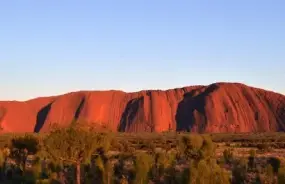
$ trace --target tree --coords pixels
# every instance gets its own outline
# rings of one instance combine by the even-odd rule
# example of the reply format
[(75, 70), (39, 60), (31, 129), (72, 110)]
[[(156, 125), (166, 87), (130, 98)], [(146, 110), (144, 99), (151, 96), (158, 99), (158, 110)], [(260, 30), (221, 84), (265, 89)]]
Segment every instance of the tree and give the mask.
[(100, 133), (95, 133), (91, 127), (81, 126), (81, 123), (73, 123), (70, 127), (64, 128), (54, 127), (50, 134), (45, 137), (43, 141), (47, 152), (55, 159), (64, 162), (74, 164), (76, 167), (76, 184), (80, 184), (81, 180), (81, 173), (80, 175), (81, 168), (81, 164), (91, 157), (91, 155), (95, 152), (96, 148), (103, 147), (106, 149), (107, 144), (106, 134)]

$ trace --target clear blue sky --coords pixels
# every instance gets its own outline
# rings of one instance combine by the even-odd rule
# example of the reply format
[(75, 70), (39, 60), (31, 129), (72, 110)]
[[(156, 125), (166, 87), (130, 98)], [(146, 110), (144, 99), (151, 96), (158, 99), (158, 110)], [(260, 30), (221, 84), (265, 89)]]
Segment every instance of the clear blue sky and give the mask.
[(240, 82), (254, 86), (276, 91), (285, 94), (285, 1), (270, 0), (180, 0), (99, 0), (82, 1), (64, 0), (8, 0), (0, 2), (0, 100), (24, 100), (39, 96), (55, 95), (78, 90), (94, 90), (117, 89), (127, 91), (135, 91), (143, 89), (164, 89), (197, 84), (208, 84), (220, 81)]

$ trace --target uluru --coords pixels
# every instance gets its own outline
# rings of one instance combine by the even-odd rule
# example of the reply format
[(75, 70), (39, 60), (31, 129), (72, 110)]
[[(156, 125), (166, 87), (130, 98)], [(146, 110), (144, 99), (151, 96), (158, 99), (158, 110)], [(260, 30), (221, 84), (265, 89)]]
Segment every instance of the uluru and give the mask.
[(261, 132), (268, 132), (285, 131), (285, 96), (277, 93), (249, 86), (239, 83), (219, 83), (214, 83), (207, 86), (194, 86), (165, 90), (150, 90), (128, 93), (114, 90), (106, 91), (83, 91), (73, 92), (58, 96), (44, 97), (34, 99), (22, 102), (14, 101), (0, 101), (0, 119), (2, 132), (48, 132), (54, 123), (62, 126), (67, 126), (74, 121), (83, 121), (93, 126), (104, 127), (116, 132), (154, 132), (177, 131), (185, 131), (203, 133), (216, 133)]

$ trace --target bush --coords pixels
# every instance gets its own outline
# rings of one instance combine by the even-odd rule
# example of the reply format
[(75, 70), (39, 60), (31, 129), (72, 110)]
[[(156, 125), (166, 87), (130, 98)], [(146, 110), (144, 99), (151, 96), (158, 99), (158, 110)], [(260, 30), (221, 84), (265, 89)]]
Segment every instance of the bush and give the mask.
[(204, 159), (208, 159), (213, 157), (215, 154), (216, 145), (213, 143), (212, 139), (208, 136), (203, 136), (203, 144), (201, 150), (202, 154), (202, 158)]
[(124, 153), (120, 154), (119, 157), (118, 161), (114, 166), (114, 175), (117, 176), (117, 177), (122, 179), (122, 181), (124, 181), (128, 179), (126, 178), (124, 177), (127, 176), (128, 176), (134, 173), (130, 172), (128, 172), (130, 171), (125, 168), (125, 163), (130, 160), (133, 160), (133, 156), (131, 155), (127, 155)]
[(179, 149), (183, 152), (184, 152), (188, 149), (198, 150), (202, 147), (203, 143), (203, 138), (199, 135), (191, 135), (187, 136), (182, 136), (179, 140)]
[(225, 149), (223, 153), (223, 155), (224, 159), (227, 164), (231, 163), (233, 159), (233, 154), (232, 150), (228, 149)]
[(246, 179), (247, 169), (247, 161), (243, 159), (240, 160), (236, 162), (234, 166), (232, 171), (233, 179), (233, 183), (236, 184), (244, 183)]
[(134, 149), (130, 143), (129, 141), (125, 140), (121, 142), (121, 144), (122, 146), (120, 151), (123, 152), (128, 152), (132, 153), (134, 150)]
[(250, 155), (248, 159), (248, 165), (250, 169), (254, 169), (256, 166), (255, 160), (256, 152), (255, 150), (251, 149), (249, 152)]
[(274, 157), (270, 157), (268, 160), (268, 164), (270, 164), (272, 166), (274, 173), (278, 173), (278, 171), (280, 167), (280, 160), (279, 159)]
[(184, 155), (188, 161), (189, 160), (193, 159), (196, 160), (200, 160), (205, 158), (209, 158), (213, 156), (216, 148), (210, 137), (206, 136), (196, 135), (191, 135), (187, 136), (184, 136), (180, 138), (178, 143), (179, 145), (179, 150), (180, 154)]
[(274, 179), (274, 172), (273, 167), (269, 164), (268, 164), (265, 169), (265, 173), (266, 177), (265, 179), (266, 183), (273, 183)]
[(281, 167), (283, 168), (279, 168), (278, 173), (278, 184), (284, 184), (285, 182), (285, 167)]
[[(212, 159), (208, 160), (204, 160), (200, 160), (196, 165), (195, 162), (190, 162), (189, 171), (189, 177), (185, 176), (183, 177), (188, 179), (188, 182), (186, 182), (190, 184), (197, 183), (205, 183), (220, 184), (220, 183), (224, 184), (228, 184), (230, 183), (229, 174), (223, 169), (218, 165), (217, 166), (216, 160)], [(184, 181), (183, 183), (186, 183), (184, 178)]]
[(252, 148), (249, 152), (250, 157), (255, 157), (256, 155), (256, 151), (253, 149)]
[[(46, 179), (42, 180), (37, 180), (36, 184), (50, 184), (52, 182), (50, 180)], [(55, 183), (55, 182), (54, 181), (54, 183)], [(59, 182), (58, 181), (58, 183), (59, 183)]]
[(135, 164), (135, 181), (133, 181), (137, 184), (143, 184), (148, 183), (149, 177), (149, 173), (153, 163), (154, 163), (153, 158), (149, 155), (145, 153), (141, 152), (143, 153), (139, 153), (136, 155)]
[(11, 140), (11, 144), (12, 148), (17, 148), (15, 149), (22, 150), (27, 149), (28, 153), (32, 154), (36, 154), (40, 149), (39, 140), (34, 136), (30, 135), (27, 135), (23, 136), (14, 138)]
[(269, 151), (270, 149), (270, 145), (266, 143), (260, 143), (259, 145), (258, 143), (256, 147), (260, 150), (263, 151)]
[(117, 139), (113, 139), (111, 142), (111, 149), (114, 151), (123, 151), (124, 147)]
[(161, 177), (163, 177), (165, 174), (166, 170), (173, 166), (176, 156), (175, 153), (169, 152), (171, 153), (163, 152), (159, 152), (155, 154), (154, 163), (154, 165), (152, 171), (152, 178), (159, 181)]
[(94, 168), (95, 174), (95, 181), (99, 183), (106, 184), (112, 183), (113, 179), (114, 170), (113, 167), (112, 163), (108, 160), (105, 160), (105, 159), (101, 157), (97, 157), (95, 160), (95, 170)]

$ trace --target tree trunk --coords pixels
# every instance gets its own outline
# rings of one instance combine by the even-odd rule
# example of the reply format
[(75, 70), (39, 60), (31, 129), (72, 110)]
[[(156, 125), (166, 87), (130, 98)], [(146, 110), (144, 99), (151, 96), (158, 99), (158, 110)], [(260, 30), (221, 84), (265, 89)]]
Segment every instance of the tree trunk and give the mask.
[(76, 165), (76, 184), (80, 184), (81, 182), (81, 173), (80, 162), (77, 162)]

